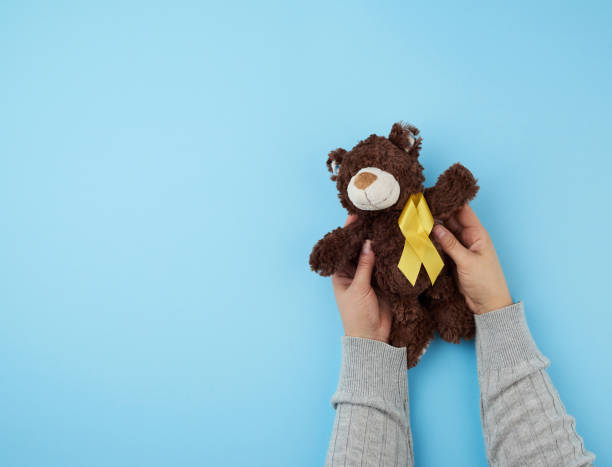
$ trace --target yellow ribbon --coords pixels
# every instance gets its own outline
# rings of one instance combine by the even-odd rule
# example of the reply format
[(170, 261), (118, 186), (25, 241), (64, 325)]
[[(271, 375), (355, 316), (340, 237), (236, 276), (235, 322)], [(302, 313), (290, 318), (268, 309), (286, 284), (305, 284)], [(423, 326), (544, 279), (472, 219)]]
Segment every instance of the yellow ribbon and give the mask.
[(406, 240), (398, 266), (401, 271), (413, 286), (415, 285), (422, 264), (423, 264), (433, 285), (444, 265), (442, 259), (429, 237), (434, 224), (434, 220), (423, 193), (417, 193), (410, 196), (403, 209), (398, 221), (400, 229)]

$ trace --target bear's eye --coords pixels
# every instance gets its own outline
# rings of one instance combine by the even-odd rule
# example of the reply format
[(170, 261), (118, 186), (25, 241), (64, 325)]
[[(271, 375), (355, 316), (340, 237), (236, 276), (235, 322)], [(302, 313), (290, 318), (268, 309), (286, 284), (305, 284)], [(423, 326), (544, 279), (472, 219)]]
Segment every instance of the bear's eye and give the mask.
[(332, 161), (331, 163), (332, 175), (338, 176), (338, 173), (340, 165), (336, 161)]

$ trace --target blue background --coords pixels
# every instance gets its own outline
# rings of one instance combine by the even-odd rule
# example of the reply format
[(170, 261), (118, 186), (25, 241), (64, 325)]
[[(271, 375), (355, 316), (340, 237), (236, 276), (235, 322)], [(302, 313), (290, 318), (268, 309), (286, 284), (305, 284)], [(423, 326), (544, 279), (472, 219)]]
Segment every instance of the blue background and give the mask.
[[(550, 374), (588, 449), (598, 454), (598, 465), (612, 465), (610, 329), (611, 200), (612, 10), (609, 3), (513, 2), (505, 6), (490, 3), (313, 2), (291, 5), (284, 2), (2, 2), (0, 11), (0, 465), (5, 466), (289, 466), (322, 466), (334, 416), (329, 400), (337, 384), (342, 329), (329, 281), (309, 271), (307, 258), (315, 241), (346, 219), (324, 165), (328, 151), (340, 146), (348, 149), (371, 133), (387, 135), (392, 123), (403, 118), (420, 127), (424, 140), (422, 158), (429, 184), (452, 163), (460, 160), (477, 175), (482, 189), (473, 205), (494, 240), (514, 297), (526, 302), (528, 321), (539, 346), (551, 360)], [(418, 367), (409, 373), (413, 434), (417, 466), (486, 466), (479, 416), (479, 399), (473, 341), (454, 346), (436, 339)]]

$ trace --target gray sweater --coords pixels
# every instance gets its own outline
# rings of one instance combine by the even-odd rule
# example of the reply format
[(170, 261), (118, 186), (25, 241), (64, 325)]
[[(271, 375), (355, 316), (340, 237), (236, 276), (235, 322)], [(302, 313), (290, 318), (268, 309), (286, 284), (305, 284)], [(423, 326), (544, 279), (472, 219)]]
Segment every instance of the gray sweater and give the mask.
[[(481, 405), (481, 418), (488, 462), (492, 466), (574, 466), (590, 466), (596, 457), (585, 449), (582, 439), (576, 432), (574, 418), (568, 415), (546, 371), (550, 362), (537, 348), (526, 323), (522, 302), (476, 317), (476, 346)], [(408, 389), (405, 348), (396, 348), (382, 342), (354, 337), (342, 337), (343, 359), (338, 389), (332, 398), (332, 406), (337, 410), (325, 466), (414, 466), (408, 404)]]

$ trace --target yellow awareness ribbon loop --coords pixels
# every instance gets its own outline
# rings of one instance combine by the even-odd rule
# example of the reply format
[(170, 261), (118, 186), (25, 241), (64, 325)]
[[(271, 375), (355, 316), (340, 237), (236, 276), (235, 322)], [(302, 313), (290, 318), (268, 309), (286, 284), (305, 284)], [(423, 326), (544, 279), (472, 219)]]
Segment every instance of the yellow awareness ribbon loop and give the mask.
[(422, 264), (423, 264), (433, 285), (444, 265), (443, 261), (429, 237), (434, 224), (434, 220), (423, 193), (417, 193), (410, 196), (403, 209), (398, 221), (400, 229), (406, 240), (398, 266), (401, 271), (413, 286), (415, 285)]

